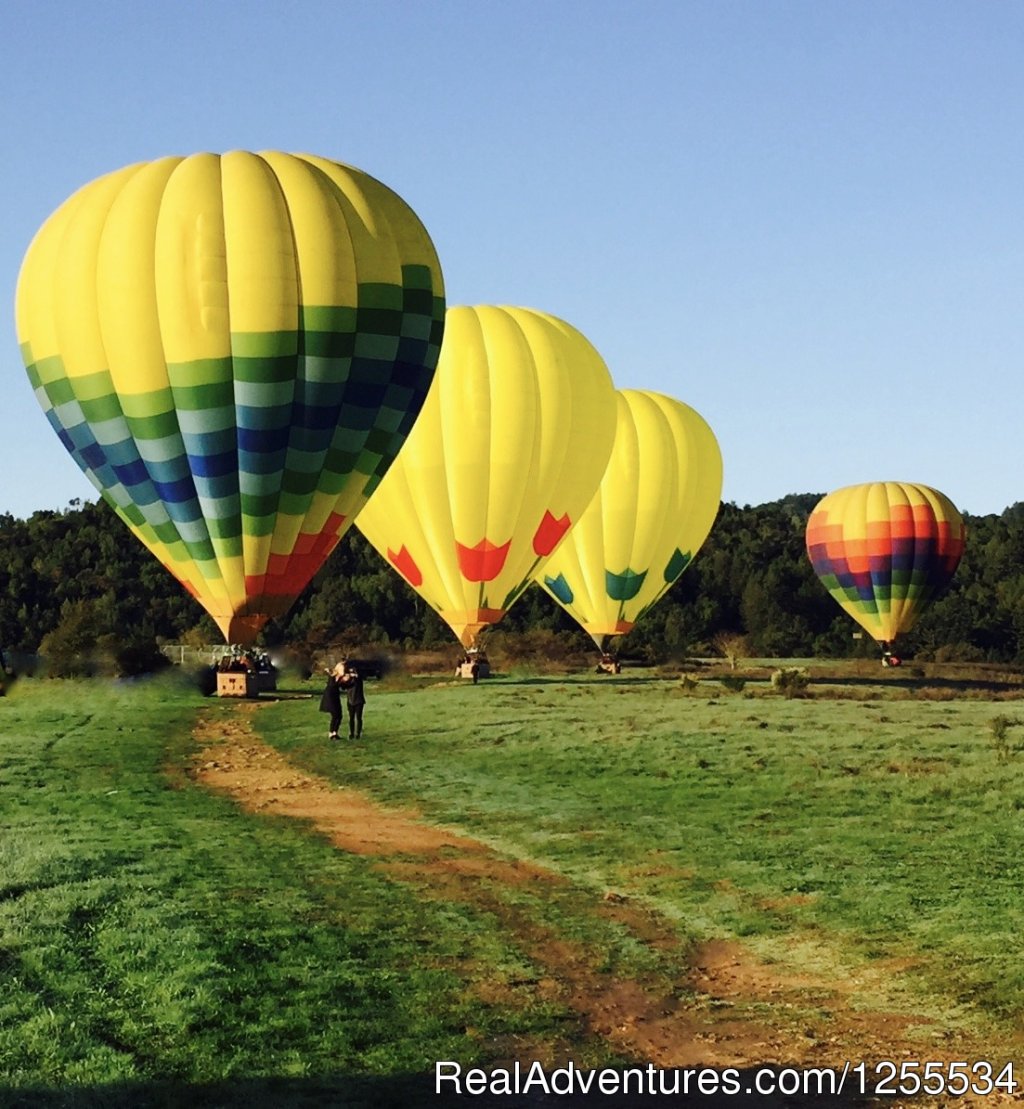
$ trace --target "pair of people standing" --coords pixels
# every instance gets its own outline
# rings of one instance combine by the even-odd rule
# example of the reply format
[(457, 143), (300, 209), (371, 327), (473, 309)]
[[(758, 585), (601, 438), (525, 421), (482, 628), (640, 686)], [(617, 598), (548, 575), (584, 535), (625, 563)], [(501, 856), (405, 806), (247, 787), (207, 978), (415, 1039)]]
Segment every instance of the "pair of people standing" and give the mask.
[(349, 738), (360, 738), (362, 730), (363, 707), (365, 703), (363, 680), (356, 670), (348, 667), (343, 662), (338, 664), (328, 673), (328, 680), (320, 704), (320, 711), (330, 714), (330, 725), (329, 740), (339, 740), (338, 732), (342, 717), (342, 692), (344, 692), (348, 711), (349, 731)]

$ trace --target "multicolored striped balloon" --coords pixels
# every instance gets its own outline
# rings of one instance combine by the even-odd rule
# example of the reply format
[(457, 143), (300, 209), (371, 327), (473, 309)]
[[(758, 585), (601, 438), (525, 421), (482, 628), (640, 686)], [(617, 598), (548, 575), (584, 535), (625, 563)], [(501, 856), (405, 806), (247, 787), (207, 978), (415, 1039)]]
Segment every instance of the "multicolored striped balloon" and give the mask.
[(924, 608), (951, 580), (965, 546), (965, 527), (959, 512), (945, 495), (925, 485), (899, 482), (877, 482), (844, 487), (824, 497), (811, 513), (806, 530), (806, 547), (815, 572), (836, 601), (877, 641), (887, 645), (911, 628)]
[(682, 574), (708, 536), (719, 509), (723, 477), (721, 453), (714, 433), (697, 411), (672, 398), (650, 391), (622, 390), (617, 393), (617, 428), (613, 451), (596, 495), (562, 544), (538, 572), (535, 579), (586, 630), (603, 651), (613, 637), (625, 634)]
[(80, 189), (45, 222), (26, 253), (17, 288), (16, 316), (23, 357), (39, 401), (66, 449), (131, 530), (210, 612), (228, 641), (250, 643), (268, 618), (283, 615), (315, 573), (391, 464), (423, 404), (438, 357), (444, 322), (443, 280), (433, 244), (413, 211), (390, 189), (359, 170), (311, 155), (234, 152), (169, 158), (126, 167)]
[(581, 333), (557, 317), (526, 308), (481, 306), (449, 308), (436, 377), (421, 415), (397, 461), (357, 519), (357, 527), (417, 592), (433, 606), (468, 649), (483, 629), (497, 622), (531, 582), (531, 575), (556, 548), (594, 494), (610, 453), (615, 431), (614, 387), (604, 360)]

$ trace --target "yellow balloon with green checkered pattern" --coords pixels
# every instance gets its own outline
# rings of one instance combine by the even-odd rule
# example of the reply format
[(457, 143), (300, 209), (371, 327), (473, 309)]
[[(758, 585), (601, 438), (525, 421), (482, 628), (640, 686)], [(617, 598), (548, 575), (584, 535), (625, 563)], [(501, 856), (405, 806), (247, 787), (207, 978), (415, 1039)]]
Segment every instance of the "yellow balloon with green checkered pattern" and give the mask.
[(64, 446), (129, 528), (210, 612), (229, 641), (250, 643), (266, 620), (287, 611), (387, 471), (423, 404), (438, 357), (444, 322), (444, 285), (434, 246), (413, 210), (390, 189), (361, 170), (315, 155), (237, 152), (165, 158), (126, 167), (82, 187), (45, 222), (26, 253), (17, 287), (16, 318), (23, 357), (39, 402)]

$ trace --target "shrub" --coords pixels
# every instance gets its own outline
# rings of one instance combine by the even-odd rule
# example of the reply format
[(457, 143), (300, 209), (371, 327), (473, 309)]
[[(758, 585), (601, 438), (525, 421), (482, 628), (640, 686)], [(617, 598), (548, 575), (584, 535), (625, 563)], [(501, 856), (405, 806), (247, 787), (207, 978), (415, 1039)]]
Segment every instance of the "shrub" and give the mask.
[(980, 648), (968, 643), (958, 642), (950, 644), (943, 644), (937, 647), (932, 654), (933, 660), (938, 663), (971, 662), (986, 661), (986, 652)]
[(742, 692), (745, 686), (746, 679), (740, 676), (733, 674), (726, 674), (721, 676), (720, 681), (721, 685), (728, 691), (737, 693)]
[(170, 664), (153, 638), (137, 631), (124, 635), (111, 630), (112, 620), (107, 606), (101, 603), (86, 601), (76, 601), (63, 605), (60, 623), (42, 639), (41, 650), (50, 677), (85, 677), (102, 674), (118, 677), (133, 677), (163, 669)]
[(155, 639), (140, 635), (121, 637), (111, 632), (97, 638), (97, 658), (100, 669), (117, 677), (134, 677), (159, 671), (172, 664), (160, 649)]
[(109, 625), (94, 603), (86, 601), (75, 601), (62, 605), (61, 619), (57, 626), (43, 637), (40, 647), (40, 651), (45, 660), (47, 673), (53, 677), (79, 677), (90, 676), (98, 671), (98, 662), (96, 655), (98, 639), (107, 632)]
[(1020, 720), (1000, 714), (990, 718), (989, 724), (994, 748), (999, 761), (1004, 762), (1019, 749), (1011, 744), (1009, 734), (1011, 728), (1019, 725)]
[(536, 628), (521, 632), (491, 631), (482, 644), (492, 664), (504, 669), (517, 666), (535, 669), (540, 671), (588, 668), (593, 664), (587, 654), (591, 648), (589, 640), (584, 641), (580, 635), (541, 628)]
[(780, 668), (772, 673), (771, 682), (773, 688), (788, 698), (800, 697), (806, 695), (809, 682), (809, 674), (805, 668), (790, 667), (788, 668)]

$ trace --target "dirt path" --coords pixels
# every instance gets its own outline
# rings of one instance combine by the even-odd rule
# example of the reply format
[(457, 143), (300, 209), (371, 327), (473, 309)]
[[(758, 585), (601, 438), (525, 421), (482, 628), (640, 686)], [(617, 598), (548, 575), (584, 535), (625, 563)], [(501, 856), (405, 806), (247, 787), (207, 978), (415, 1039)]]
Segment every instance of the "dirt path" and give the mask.
[[(364, 794), (298, 769), (255, 735), (251, 723), (259, 704), (241, 703), (229, 718), (203, 718), (193, 733), (200, 747), (191, 776), (204, 786), (230, 795), (245, 808), (308, 821), (339, 849), (372, 858), (381, 869), (432, 898), (459, 901), (496, 914), (517, 945), (545, 973), (535, 986), (539, 996), (560, 1000), (580, 1015), (585, 1028), (629, 1057), (661, 1068), (786, 1066), (842, 1068), (845, 1061), (985, 1059), (984, 1046), (966, 1042), (958, 1029), (937, 1027), (932, 1019), (907, 1011), (864, 1011), (856, 1002), (865, 985), (863, 976), (842, 983), (765, 964), (736, 941), (720, 940), (685, 950), (671, 922), (626, 899), (593, 900), (589, 912), (615, 922), (639, 942), (672, 957), (680, 970), (674, 981), (622, 979), (601, 971), (593, 953), (495, 894), (494, 885), (528, 886), (539, 896), (573, 889), (563, 876), (526, 861), (506, 858), (478, 840), (423, 822), (414, 811), (383, 807)], [(1024, 1104), (1024, 1097), (997, 1094), (949, 1099), (883, 1099), (887, 1106), (1003, 1106)], [(825, 1103), (761, 1097), (748, 1103), (766, 1107)], [(862, 1099), (827, 1099), (833, 1105), (867, 1104)], [(897, 974), (900, 968), (880, 967), (874, 975)], [(731, 1097), (722, 1103), (741, 1107), (747, 1100)], [(563, 1097), (551, 1103), (574, 1104)], [(932, 1035), (921, 1038), (922, 1025)]]

